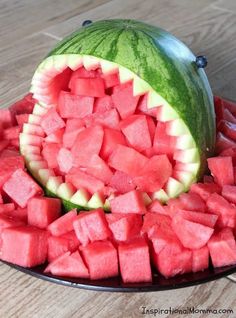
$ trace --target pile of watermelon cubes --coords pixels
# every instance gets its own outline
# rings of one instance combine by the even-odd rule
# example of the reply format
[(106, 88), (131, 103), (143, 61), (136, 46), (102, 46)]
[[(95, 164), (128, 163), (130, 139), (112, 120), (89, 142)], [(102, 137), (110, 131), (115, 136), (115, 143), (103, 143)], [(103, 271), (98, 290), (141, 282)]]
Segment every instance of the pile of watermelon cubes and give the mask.
[(166, 206), (156, 200), (146, 207), (137, 195), (137, 191), (131, 190), (111, 200), (111, 213), (105, 213), (101, 208), (90, 211), (83, 211), (79, 213), (75, 210), (62, 214), (61, 200), (54, 198), (45, 197), (42, 189), (26, 171), (23, 158), (19, 152), (19, 134), (33, 108), (35, 102), (30, 94), (7, 109), (0, 109), (0, 259), (25, 267), (33, 267), (45, 263), (45, 272), (59, 276), (86, 278), (93, 280), (102, 279), (121, 275), (124, 283), (151, 282), (154, 272), (162, 275), (167, 278), (184, 273), (202, 271), (210, 266), (219, 267), (236, 264), (236, 105), (215, 97), (218, 131), (216, 149), (217, 155), (207, 160), (211, 175), (205, 175), (202, 181), (192, 185), (189, 193), (184, 193), (178, 198), (169, 200)]

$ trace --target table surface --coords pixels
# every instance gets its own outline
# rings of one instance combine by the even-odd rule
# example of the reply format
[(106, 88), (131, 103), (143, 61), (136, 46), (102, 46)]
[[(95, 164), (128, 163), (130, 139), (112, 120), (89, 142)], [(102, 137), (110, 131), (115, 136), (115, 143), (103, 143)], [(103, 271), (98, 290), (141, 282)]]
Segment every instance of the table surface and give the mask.
[[(206, 70), (214, 93), (236, 100), (236, 0), (200, 0), (196, 1), (180, 0), (79, 0), (19, 0), (0, 0), (0, 91), (1, 107), (6, 106), (20, 98), (29, 90), (31, 77), (38, 63), (46, 54), (61, 38), (75, 30), (85, 19), (97, 20), (107, 18), (133, 18), (152, 23), (168, 30), (185, 42), (197, 55), (205, 54), (208, 58), (209, 64)], [(234, 310), (234, 314), (194, 314), (187, 317), (236, 317), (236, 300), (235, 285), (226, 278), (206, 284), (178, 290), (148, 293), (109, 293), (80, 290), (56, 285), (33, 278), (0, 263), (0, 317), (8, 318), (13, 317), (28, 318), (43, 317), (87, 317), (146, 317), (142, 312), (142, 307), (166, 309), (170, 307), (182, 309), (188, 307), (217, 310), (230, 308)], [(160, 317), (180, 317), (179, 314), (172, 315), (164, 312)]]

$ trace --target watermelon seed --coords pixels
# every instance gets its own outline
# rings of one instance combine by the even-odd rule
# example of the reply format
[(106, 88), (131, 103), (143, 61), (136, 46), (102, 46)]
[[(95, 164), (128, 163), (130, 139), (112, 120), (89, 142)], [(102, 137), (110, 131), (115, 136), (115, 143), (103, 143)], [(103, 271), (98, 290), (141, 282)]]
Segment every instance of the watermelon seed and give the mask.
[(92, 21), (90, 20), (87, 20), (83, 21), (82, 25), (83, 27), (88, 25), (92, 24)]
[(208, 62), (206, 56), (201, 55), (196, 57), (196, 61), (195, 62), (198, 68), (204, 68), (206, 67)]

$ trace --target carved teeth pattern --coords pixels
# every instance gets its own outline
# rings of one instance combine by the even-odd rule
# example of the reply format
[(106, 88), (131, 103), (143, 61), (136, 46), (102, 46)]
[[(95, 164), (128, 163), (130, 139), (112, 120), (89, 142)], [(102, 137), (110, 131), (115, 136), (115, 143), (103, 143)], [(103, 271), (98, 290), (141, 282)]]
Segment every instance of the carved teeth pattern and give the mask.
[(51, 169), (39, 169), (38, 174), (39, 177), (41, 182), (45, 187), (50, 177), (55, 176), (55, 174), (53, 170)]
[(70, 54), (72, 55), (69, 55), (67, 60), (67, 64), (70, 69), (74, 71), (81, 67), (83, 64), (83, 60), (82, 56), (74, 54)]
[(65, 200), (69, 201), (75, 192), (74, 187), (69, 183), (62, 183), (62, 185), (61, 183), (57, 189), (57, 192), (56, 192), (59, 197)]
[(168, 197), (173, 198), (178, 197), (185, 189), (184, 190), (184, 185), (180, 182), (178, 181), (174, 178), (170, 177), (165, 187)]
[(120, 82), (123, 84), (132, 80), (133, 80), (135, 75), (134, 74), (134, 73), (127, 69), (123, 67), (119, 67), (119, 74)]
[(90, 196), (87, 190), (80, 188), (82, 189), (80, 189), (71, 197), (70, 202), (71, 202), (80, 206), (86, 207), (89, 200)]
[(50, 176), (46, 186), (48, 190), (55, 194), (57, 193), (57, 190), (62, 183), (62, 177), (56, 176), (57, 177), (52, 176), (51, 178)]
[(99, 59), (96, 58), (91, 56), (83, 56), (83, 64), (86, 70), (88, 70), (88, 71), (97, 69), (100, 65)]
[(161, 202), (162, 203), (164, 203), (168, 201), (169, 200), (169, 196), (167, 194), (165, 190), (161, 189), (162, 190), (157, 191), (152, 194), (152, 200), (156, 200), (155, 199)]
[(109, 61), (103, 60), (101, 59), (100, 63), (101, 65), (102, 73), (105, 74), (117, 73), (119, 68), (118, 68), (117, 64), (114, 63)]

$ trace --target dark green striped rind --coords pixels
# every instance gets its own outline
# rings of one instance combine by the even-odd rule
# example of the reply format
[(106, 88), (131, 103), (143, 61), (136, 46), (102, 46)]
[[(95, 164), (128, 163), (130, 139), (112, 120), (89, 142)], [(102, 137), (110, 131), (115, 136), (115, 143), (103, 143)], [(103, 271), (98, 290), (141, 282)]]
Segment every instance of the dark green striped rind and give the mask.
[(213, 154), (215, 142), (215, 117), (212, 92), (210, 87), (204, 70), (200, 69), (196, 67), (194, 54), (179, 40), (167, 32), (161, 29), (138, 21), (130, 20), (120, 20), (106, 20), (96, 22), (86, 27), (81, 28), (59, 43), (48, 55), (77, 54), (91, 55), (117, 63), (132, 71), (145, 81), (170, 104), (184, 121), (191, 133), (199, 149), (202, 162), (201, 169), (203, 171), (205, 167), (205, 158)]

